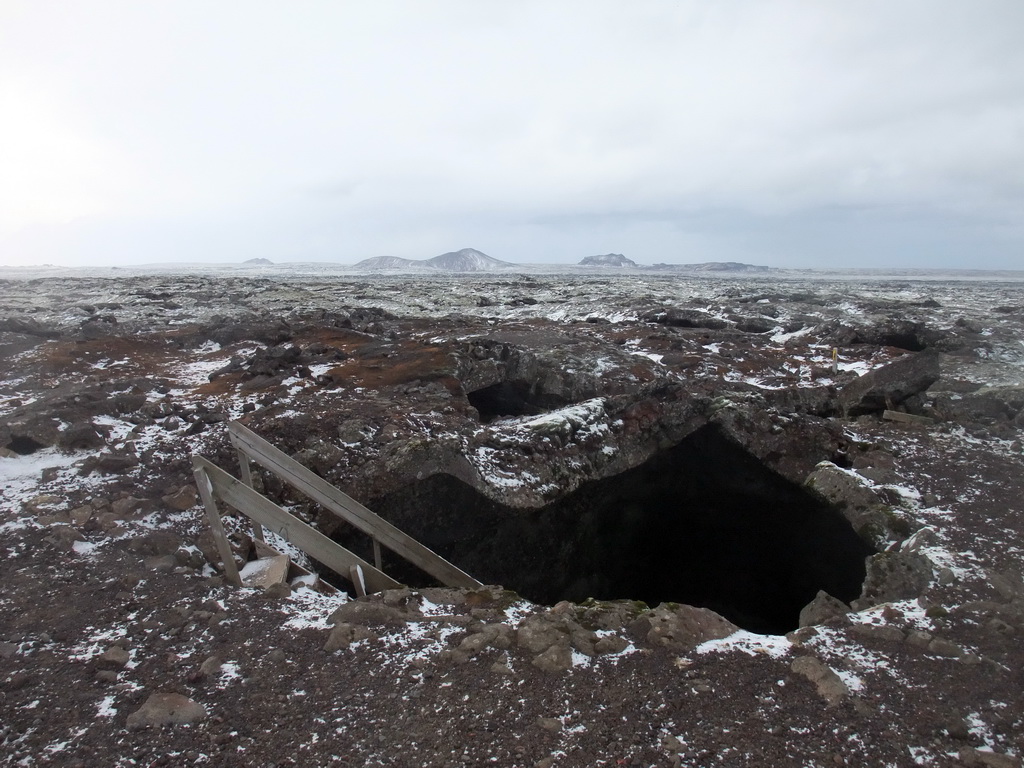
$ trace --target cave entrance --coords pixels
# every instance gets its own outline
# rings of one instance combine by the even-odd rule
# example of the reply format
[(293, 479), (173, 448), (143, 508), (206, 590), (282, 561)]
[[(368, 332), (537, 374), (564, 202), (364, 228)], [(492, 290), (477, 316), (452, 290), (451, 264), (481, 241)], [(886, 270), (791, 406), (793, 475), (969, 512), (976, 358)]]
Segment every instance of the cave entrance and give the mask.
[[(435, 475), (370, 502), (370, 508), (483, 582), (505, 585), (537, 603), (625, 598), (641, 600), (651, 605), (672, 601), (711, 608), (747, 630), (778, 635), (796, 629), (800, 610), (822, 589), (847, 602), (859, 596), (865, 573), (865, 558), (875, 552), (836, 510), (773, 471), (708, 425), (673, 448), (662, 452), (640, 466), (610, 478), (587, 483), (569, 495), (537, 510), (520, 510), (497, 503), (450, 475)], [(427, 584), (422, 575), (401, 572), (402, 563), (388, 564), (389, 571), (411, 584)]]
[(30, 455), (46, 447), (46, 446), (27, 436), (20, 435), (13, 438), (5, 448), (19, 455)]
[(554, 395), (538, 393), (529, 383), (522, 381), (502, 381), (468, 393), (467, 398), (472, 406), (478, 411), (482, 422), (487, 423), (499, 418), (538, 415), (553, 409), (564, 407), (569, 404), (568, 400)]

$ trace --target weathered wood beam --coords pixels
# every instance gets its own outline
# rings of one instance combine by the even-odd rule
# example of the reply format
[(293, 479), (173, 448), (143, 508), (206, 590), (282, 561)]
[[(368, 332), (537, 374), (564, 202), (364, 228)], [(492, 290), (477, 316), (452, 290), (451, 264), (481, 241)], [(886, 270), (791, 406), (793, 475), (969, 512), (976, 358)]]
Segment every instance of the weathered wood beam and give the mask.
[(935, 423), (934, 419), (924, 416), (920, 416), (887, 409), (883, 411), (882, 418), (886, 420), (909, 424), (919, 425), (924, 426), (931, 425)]
[(235, 448), (300, 491), (338, 517), (370, 536), (381, 544), (448, 586), (475, 589), (483, 586), (480, 582), (341, 491), (237, 422), (230, 422), (229, 436)]
[(232, 507), (290, 542), (327, 567), (342, 575), (348, 575), (352, 566), (359, 565), (364, 575), (367, 589), (374, 592), (387, 589), (399, 588), (401, 584), (377, 569), (372, 565), (281, 508), (201, 456), (193, 456), (193, 467), (209, 479), (211, 497), (215, 495)]
[(242, 586), (242, 581), (234, 559), (234, 555), (226, 535), (214, 494), (214, 486), (211, 479), (202, 467), (194, 464), (194, 475), (199, 493), (205, 507), (209, 524), (217, 549), (222, 561), (227, 580), (237, 586)]

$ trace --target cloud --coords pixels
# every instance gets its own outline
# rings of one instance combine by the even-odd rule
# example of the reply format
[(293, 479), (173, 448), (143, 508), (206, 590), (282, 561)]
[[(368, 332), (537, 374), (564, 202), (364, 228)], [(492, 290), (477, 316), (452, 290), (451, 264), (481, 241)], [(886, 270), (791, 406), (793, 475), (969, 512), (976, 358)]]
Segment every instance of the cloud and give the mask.
[[(808, 262), (854, 232), (893, 259), (928, 263), (928, 249), (907, 246), (954, 227), (967, 264), (1007, 265), (1024, 241), (1024, 50), (1017, 39), (1024, 7), (1015, 1), (852, 3), (704, 1), (631, 5), (608, 1), (510, 4), (381, 2), (372, 4), (180, 3), (157, 5), (110, 1), (68, 6), (41, 0), (0, 12), (0, 72), (18, 72), (20, 90), (53, 107), (42, 130), (37, 112), (15, 105), (6, 150), (23, 159), (0, 202), (0, 216), (23, 225), (0, 236), (0, 263), (30, 252), (65, 261), (84, 257), (138, 261), (148, 251), (188, 247), (190, 257), (212, 260), (257, 251), (271, 258), (355, 258), (382, 253), (420, 257), (466, 245), (569, 261), (592, 252), (622, 251), (643, 262), (667, 250), (742, 253), (750, 260)], [(51, 214), (28, 216), (18, 200)]]

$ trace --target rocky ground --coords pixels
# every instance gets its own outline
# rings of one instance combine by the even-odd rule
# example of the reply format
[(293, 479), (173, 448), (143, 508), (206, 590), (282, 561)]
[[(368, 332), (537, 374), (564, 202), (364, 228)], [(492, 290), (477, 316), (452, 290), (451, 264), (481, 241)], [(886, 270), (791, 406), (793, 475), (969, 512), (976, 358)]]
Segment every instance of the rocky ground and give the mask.
[[(1017, 280), (839, 280), (795, 275), (748, 278), (643, 274), (438, 276), (309, 275), (261, 272), (8, 276), (0, 282), (0, 478), (0, 682), (2, 761), (11, 765), (764, 765), (1019, 766), (1024, 739), (1024, 581), (1021, 576), (1024, 291)], [(236, 419), (494, 587), (448, 590), (386, 558), (385, 568), (413, 586), (358, 599), (278, 584), (267, 590), (227, 586), (194, 489), (190, 457), (197, 453), (238, 474), (224, 424)], [(368, 546), (312, 504), (264, 474), (256, 488), (358, 552)], [(227, 517), (239, 561), (253, 557), (245, 524)]]

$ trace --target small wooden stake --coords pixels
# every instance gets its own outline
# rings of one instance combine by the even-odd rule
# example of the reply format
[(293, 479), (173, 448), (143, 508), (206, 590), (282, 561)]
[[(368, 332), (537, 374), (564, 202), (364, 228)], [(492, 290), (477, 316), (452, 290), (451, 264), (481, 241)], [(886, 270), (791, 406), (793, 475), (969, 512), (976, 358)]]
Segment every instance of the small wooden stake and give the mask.
[(362, 568), (357, 564), (355, 564), (350, 567), (350, 579), (358, 596), (363, 598), (367, 593), (365, 581), (363, 575)]

